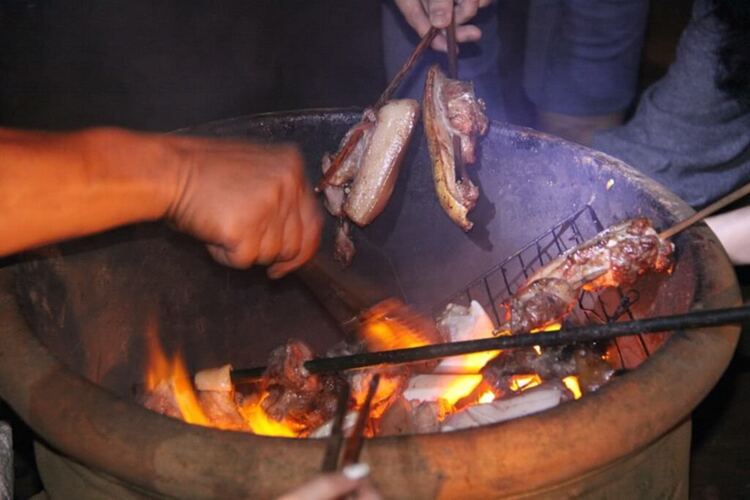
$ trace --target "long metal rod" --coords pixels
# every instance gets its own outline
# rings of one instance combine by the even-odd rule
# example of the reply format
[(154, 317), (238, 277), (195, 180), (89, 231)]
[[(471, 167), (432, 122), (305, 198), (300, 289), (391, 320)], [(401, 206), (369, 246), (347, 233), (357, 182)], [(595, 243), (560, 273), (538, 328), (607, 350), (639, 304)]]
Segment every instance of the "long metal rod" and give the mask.
[[(536, 345), (545, 346), (565, 345), (570, 343), (607, 340), (618, 337), (638, 334), (698, 328), (737, 323), (750, 320), (750, 304), (735, 308), (698, 311), (682, 314), (631, 321), (587, 326), (556, 331), (531, 334), (527, 333), (476, 340), (437, 344), (419, 347), (358, 354), (338, 357), (312, 359), (304, 364), (305, 368), (312, 372), (335, 372), (387, 364), (410, 363), (493, 350), (531, 347)], [(232, 371), (232, 380), (239, 381), (253, 379), (262, 375), (264, 368)]]
[(680, 222), (660, 233), (659, 237), (663, 239), (668, 239), (694, 224), (711, 215), (717, 211), (742, 198), (750, 193), (750, 183), (749, 183), (732, 192)]

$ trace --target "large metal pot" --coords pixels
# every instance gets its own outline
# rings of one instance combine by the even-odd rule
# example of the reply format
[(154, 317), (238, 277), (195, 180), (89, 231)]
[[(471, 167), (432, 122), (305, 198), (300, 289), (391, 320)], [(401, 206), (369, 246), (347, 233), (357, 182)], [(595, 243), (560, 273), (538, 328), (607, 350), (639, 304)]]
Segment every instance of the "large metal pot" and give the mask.
[[(130, 402), (129, 387), (140, 378), (144, 363), (144, 325), (149, 314), (157, 314), (167, 349), (182, 348), (193, 370), (229, 361), (240, 367), (261, 363), (269, 350), (290, 335), (303, 336), (323, 347), (336, 339), (336, 330), (295, 279), (269, 285), (260, 271), (232, 271), (213, 264), (198, 243), (158, 225), (143, 225), (72, 242), (0, 271), (0, 394), (39, 435), (38, 459), (45, 486), (53, 496), (78, 498), (160, 496), (187, 498), (271, 497), (305, 480), (320, 470), (324, 442), (262, 437), (191, 426), (148, 411)], [(686, 496), (690, 412), (715, 384), (731, 357), (740, 329), (731, 326), (675, 333), (640, 367), (581, 400), (532, 417), (460, 432), (372, 439), (366, 443), (362, 458), (373, 466), (373, 480), (386, 496), (405, 498), (515, 496), (553, 497), (582, 496), (615, 498)], [(483, 198), (473, 215), (479, 228), (468, 236), (452, 225), (435, 200), (423, 139), (416, 140), (405, 162), (394, 197), (383, 215), (364, 231), (366, 238), (392, 260), (408, 300), (426, 310), (589, 199), (605, 225), (636, 215), (649, 216), (662, 228), (692, 213), (690, 208), (667, 190), (616, 159), (535, 131), (494, 123), (483, 142), (478, 176)], [(696, 226), (677, 237), (678, 265), (670, 278), (645, 284), (650, 299), (642, 304), (641, 315), (738, 305), (740, 297), (733, 270), (721, 246), (705, 225)], [(307, 161), (309, 178), (317, 178), (320, 154), (332, 149), (358, 114), (344, 111), (308, 111), (232, 119), (190, 129), (188, 133), (299, 142)], [(367, 258), (358, 260), (352, 272), (366, 272)]]

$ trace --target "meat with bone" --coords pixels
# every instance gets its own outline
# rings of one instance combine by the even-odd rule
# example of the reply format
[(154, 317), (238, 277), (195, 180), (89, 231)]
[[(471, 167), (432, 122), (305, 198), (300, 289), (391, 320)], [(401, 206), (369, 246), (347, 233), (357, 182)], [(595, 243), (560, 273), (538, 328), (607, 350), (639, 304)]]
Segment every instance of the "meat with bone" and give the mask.
[(301, 341), (292, 339), (282, 346), (274, 350), (269, 357), (269, 363), (264, 376), (264, 385), (268, 395), (262, 402), (262, 407), (270, 417), (278, 421), (290, 420), (307, 430), (315, 429), (331, 418), (335, 414), (337, 403), (337, 381), (335, 377), (312, 374), (304, 367), (304, 363), (314, 357), (311, 349)]
[(506, 310), (506, 323), (500, 326), (499, 330), (509, 330), (512, 334), (541, 327), (561, 320), (575, 304), (581, 290), (594, 291), (609, 287), (631, 285), (642, 275), (650, 271), (670, 273), (673, 263), (674, 244), (661, 239), (647, 218), (636, 218), (621, 223), (604, 230), (593, 238), (567, 251), (532, 275), (518, 291), (501, 305)]
[(322, 167), (324, 179), (321, 187), (326, 208), (333, 215), (342, 219), (338, 226), (335, 244), (335, 257), (344, 264), (350, 264), (355, 252), (346, 218), (360, 226), (366, 226), (383, 211), (393, 191), (401, 163), (419, 116), (419, 104), (413, 99), (391, 100), (376, 111), (366, 110), (362, 120), (349, 130), (341, 142), (339, 151), (333, 158), (327, 154), (323, 156)]
[(444, 210), (455, 223), (465, 231), (470, 230), (473, 224), (467, 217), (469, 211), (473, 209), (479, 196), (479, 190), (468, 177), (458, 178), (456, 169), (453, 136), (460, 137), (460, 159), (466, 164), (475, 163), (477, 138), (485, 134), (488, 128), (488, 120), (484, 113), (484, 103), (476, 98), (472, 83), (447, 78), (436, 65), (428, 71), (423, 99), (424, 127), (433, 169), (433, 177), (439, 201)]

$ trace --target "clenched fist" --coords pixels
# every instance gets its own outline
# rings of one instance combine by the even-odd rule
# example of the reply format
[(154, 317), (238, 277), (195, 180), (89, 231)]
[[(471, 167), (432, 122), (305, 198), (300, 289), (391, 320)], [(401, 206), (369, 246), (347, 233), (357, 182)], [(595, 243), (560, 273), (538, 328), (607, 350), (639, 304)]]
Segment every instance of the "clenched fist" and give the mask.
[(206, 242), (211, 255), (222, 264), (235, 267), (246, 267), (256, 263), (269, 265), (268, 276), (279, 277), (297, 267), (310, 258), (317, 248), (322, 222), (314, 196), (304, 177), (302, 158), (293, 146), (272, 146), (230, 141), (213, 141), (201, 139), (181, 138), (174, 141), (180, 160), (178, 193), (167, 211), (167, 217), (180, 229)]
[(49, 133), (0, 129), (0, 256), (68, 238), (82, 236), (129, 223), (166, 218), (179, 228), (206, 242), (210, 252), (217, 261), (233, 267), (246, 267), (256, 263), (268, 265), (268, 276), (279, 277), (299, 266), (314, 253), (319, 241), (321, 218), (310, 188), (303, 175), (302, 159), (295, 147), (254, 144), (236, 140), (221, 140), (138, 133), (111, 128), (100, 128), (71, 133)]

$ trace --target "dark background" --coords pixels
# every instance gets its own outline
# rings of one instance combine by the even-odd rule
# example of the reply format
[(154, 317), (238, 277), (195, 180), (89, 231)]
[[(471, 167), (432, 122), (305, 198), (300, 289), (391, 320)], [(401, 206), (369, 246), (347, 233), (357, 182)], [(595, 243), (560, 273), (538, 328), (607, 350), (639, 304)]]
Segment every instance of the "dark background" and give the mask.
[[(100, 0), (96, 1), (2, 0), (0, 4), (0, 126), (62, 130), (101, 125), (114, 125), (143, 130), (166, 131), (213, 120), (254, 113), (314, 107), (364, 106), (373, 102), (385, 85), (380, 34), (380, 2), (376, 0), (223, 0), (219, 2), (175, 0)], [(750, 498), (750, 438), (744, 430), (750, 415), (749, 341), (743, 341), (725, 377), (695, 413), (691, 498)], [(641, 89), (661, 76), (673, 58), (677, 39), (690, 13), (690, 0), (661, 0), (652, 4), (641, 74)], [(509, 120), (533, 126), (534, 117), (522, 91), (522, 55), (524, 1), (504, 0), (500, 18), (504, 47), (502, 69)], [(30, 437), (19, 422), (13, 422), (19, 449), (16, 455), (18, 497), (25, 498), (39, 489), (30, 455)], [(0, 418), (13, 418), (7, 408), (0, 410)], [(740, 270), (743, 283), (749, 282), (746, 270)]]

